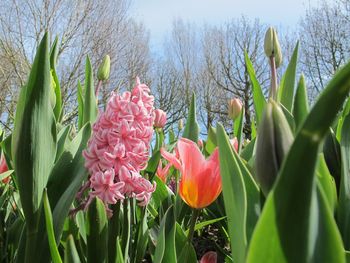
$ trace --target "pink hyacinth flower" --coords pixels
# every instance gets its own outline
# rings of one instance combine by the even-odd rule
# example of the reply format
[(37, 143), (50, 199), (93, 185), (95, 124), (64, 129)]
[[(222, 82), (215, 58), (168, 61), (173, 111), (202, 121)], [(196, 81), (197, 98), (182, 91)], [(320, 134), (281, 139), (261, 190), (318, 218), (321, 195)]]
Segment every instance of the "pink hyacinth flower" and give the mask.
[(118, 200), (122, 200), (127, 197), (131, 197), (135, 198), (139, 201), (139, 205), (145, 205), (149, 202), (151, 195), (156, 187), (138, 173), (142, 170), (146, 168), (149, 155), (150, 144), (153, 134), (154, 110), (154, 97), (150, 95), (150, 89), (137, 78), (135, 86), (131, 92), (127, 91), (120, 95), (113, 92), (107, 104), (105, 112), (101, 111), (96, 121), (93, 126), (93, 133), (88, 143), (88, 148), (82, 152), (85, 159), (85, 166), (89, 171), (91, 177), (89, 186), (91, 190), (89, 201), (96, 195), (105, 203), (107, 211), (109, 204), (115, 204)]
[(163, 128), (165, 126), (167, 119), (166, 112), (164, 112), (164, 111), (160, 109), (156, 109), (154, 112), (154, 127), (157, 128)]

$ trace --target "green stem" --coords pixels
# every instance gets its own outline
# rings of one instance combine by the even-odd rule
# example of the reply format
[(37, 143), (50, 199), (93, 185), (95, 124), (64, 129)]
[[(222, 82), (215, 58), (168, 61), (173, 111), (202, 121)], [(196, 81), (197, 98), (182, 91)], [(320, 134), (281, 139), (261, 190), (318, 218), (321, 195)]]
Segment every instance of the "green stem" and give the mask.
[(129, 245), (130, 239), (130, 204), (129, 206), (130, 201), (129, 199), (125, 199), (123, 203), (123, 214), (124, 218), (123, 223), (122, 236), (121, 243), (122, 241), (121, 247), (124, 254), (124, 262), (127, 262), (128, 260)]
[(199, 215), (200, 211), (200, 209), (193, 209), (192, 214), (190, 221), (189, 233), (188, 234), (188, 240), (187, 238), (188, 243), (191, 243), (193, 238), (194, 232), (196, 221)]
[(36, 258), (35, 260), (36, 254), (36, 249), (37, 235), (37, 231), (33, 232), (31, 232), (27, 230), (27, 234), (26, 237), (27, 237), (26, 241), (25, 260), (26, 263), (36, 262)]
[(277, 96), (277, 87), (278, 89), (277, 82), (277, 73), (276, 68), (275, 57), (273, 56), (270, 57), (271, 73), (271, 86), (270, 95), (269, 97), (275, 100), (276, 100)]

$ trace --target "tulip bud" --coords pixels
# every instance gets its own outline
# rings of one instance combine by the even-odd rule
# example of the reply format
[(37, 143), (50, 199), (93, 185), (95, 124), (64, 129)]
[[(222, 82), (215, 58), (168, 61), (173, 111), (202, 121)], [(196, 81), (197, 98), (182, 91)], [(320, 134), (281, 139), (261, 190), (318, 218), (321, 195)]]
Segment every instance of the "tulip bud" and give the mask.
[(265, 196), (269, 193), (275, 181), (284, 159), (288, 152), (293, 142), (293, 134), (281, 108), (276, 102), (270, 100), (267, 104), (259, 129), (256, 148), (256, 158), (255, 162), (256, 170), (256, 177)]
[(181, 118), (178, 122), (178, 128), (180, 132), (182, 130), (184, 125), (183, 126), (183, 121)]
[(280, 45), (278, 39), (277, 34), (274, 28), (270, 27), (267, 31), (265, 35), (264, 46), (265, 53), (268, 58), (269, 56), (269, 58), (273, 56), (275, 59), (275, 63), (277, 69), (281, 64), (282, 62), (282, 54)]
[(167, 118), (166, 113), (165, 111), (164, 113), (164, 111), (160, 109), (156, 109), (154, 112), (154, 127), (157, 128), (163, 128), (165, 126)]
[(97, 75), (98, 79), (98, 80), (102, 81), (106, 81), (109, 77), (110, 73), (110, 59), (109, 55), (106, 55), (103, 60), (99, 67)]
[(234, 98), (229, 101), (228, 108), (228, 114), (229, 118), (233, 120), (237, 118), (240, 114), (242, 109), (242, 103), (238, 98)]
[(217, 253), (213, 251), (208, 251), (210, 252), (206, 252), (203, 256), (200, 261), (200, 263), (216, 263), (217, 261)]

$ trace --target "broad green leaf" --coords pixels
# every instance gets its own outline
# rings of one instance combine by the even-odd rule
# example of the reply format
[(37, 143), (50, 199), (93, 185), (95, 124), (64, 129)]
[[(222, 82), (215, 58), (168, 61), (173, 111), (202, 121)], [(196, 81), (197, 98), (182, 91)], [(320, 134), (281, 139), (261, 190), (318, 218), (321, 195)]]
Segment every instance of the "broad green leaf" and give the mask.
[(86, 124), (87, 122), (94, 123), (95, 120), (97, 116), (97, 102), (95, 94), (94, 86), (93, 71), (89, 57), (87, 56), (86, 60), (85, 73), (85, 80), (84, 87), (85, 85), (84, 92), (85, 90), (84, 102), (83, 117), (83, 121), (82, 125)]
[(50, 51), (50, 65), (51, 73), (53, 80), (53, 86), (56, 100), (54, 109), (53, 109), (55, 117), (58, 123), (61, 119), (62, 115), (62, 101), (60, 85), (56, 71), (56, 66), (58, 53), (59, 49), (58, 42), (58, 37), (56, 37)]
[(237, 138), (238, 142), (238, 150), (239, 154), (241, 152), (243, 136), (243, 132), (244, 120), (245, 109), (243, 107), (242, 109), (239, 116), (234, 122), (234, 136)]
[(297, 130), (300, 128), (303, 122), (307, 116), (309, 109), (307, 93), (306, 86), (304, 78), (304, 75), (301, 75), (297, 88), (294, 101), (293, 112), (296, 129)]
[(244, 160), (248, 162), (253, 156), (254, 151), (255, 147), (256, 138), (254, 138), (245, 146), (240, 155)]
[(298, 54), (299, 42), (298, 42), (293, 52), (291, 59), (283, 76), (282, 79), (279, 91), (278, 92), (278, 97), (282, 105), (290, 112), (292, 112), (295, 85), (296, 73)]
[(123, 223), (121, 241), (121, 248), (123, 252), (124, 258), (126, 260), (128, 259), (130, 242), (131, 238), (131, 210), (132, 200), (130, 199), (125, 199), (123, 202)]
[[(20, 96), (16, 112), (15, 122), (12, 140), (12, 153), (20, 194), (22, 206), (25, 214), (28, 237), (32, 238), (36, 238), (35, 234), (38, 227), (39, 217), (43, 191), (45, 187), (55, 158), (56, 150), (56, 131), (54, 114), (50, 103), (51, 81), (50, 71), (49, 48), (49, 36), (46, 32), (38, 48), (26, 87), (21, 89)], [(36, 244), (34, 240), (28, 240), (26, 249), (28, 258), (30, 253), (34, 253)]]
[(66, 246), (64, 252), (64, 263), (80, 263), (81, 261), (78, 254), (74, 241), (74, 239), (72, 235), (69, 235), (66, 242)]
[(199, 131), (199, 127), (196, 116), (196, 97), (194, 93), (193, 93), (186, 123), (182, 136), (185, 138), (187, 138), (195, 142), (196, 144), (198, 141)]
[(337, 212), (337, 216), (339, 228), (342, 235), (343, 240), (345, 249), (348, 250), (350, 249), (350, 196), (350, 114), (345, 117), (342, 127), (341, 139), (340, 143), (341, 153), (341, 178), (340, 182), (339, 203)]
[(157, 240), (157, 244), (155, 252), (154, 261), (155, 263), (166, 262), (177, 262), (177, 259), (175, 245), (175, 227), (176, 229), (175, 221), (174, 206), (171, 206), (166, 212), (161, 222), (160, 227), (159, 234)]
[(244, 262), (246, 253), (247, 243), (246, 225), (247, 215), (247, 206), (246, 191), (241, 171), (233, 152), (232, 148), (223, 126), (220, 123), (217, 128), (217, 139), (219, 148), (220, 172), (222, 179), (222, 188), (226, 212), (228, 220), (228, 226), (231, 245), (231, 251), (233, 259), (236, 263)]
[(53, 222), (51, 210), (48, 198), (46, 189), (45, 188), (43, 197), (44, 209), (46, 226), (46, 230), (48, 237), (49, 246), (52, 260), (53, 260), (53, 263), (62, 263), (62, 261), (56, 244), (54, 231), (53, 226)]
[(336, 129), (336, 137), (339, 142), (341, 139), (342, 126), (345, 118), (349, 113), (350, 111), (350, 99), (349, 97), (346, 103), (345, 102), (344, 108), (340, 117), (339, 117)]
[(266, 102), (265, 98), (263, 94), (262, 89), (256, 77), (254, 68), (252, 63), (246, 51), (245, 52), (245, 60), (246, 68), (250, 77), (252, 87), (253, 91), (253, 98), (255, 113), (257, 123), (257, 127), (258, 126), (262, 118), (263, 112)]
[(105, 207), (102, 201), (96, 197), (89, 206), (87, 214), (88, 215), (87, 226), (87, 263), (96, 263), (103, 262), (103, 263), (107, 262), (108, 254), (107, 246), (108, 242), (108, 222)]
[(117, 237), (117, 256), (116, 263), (124, 263), (124, 259), (123, 254), (120, 243), (119, 237)]
[(176, 224), (175, 240), (176, 246), (176, 251), (178, 260), (177, 262), (197, 263), (197, 260), (196, 253), (192, 244), (191, 244), (187, 241), (187, 237), (181, 226), (177, 223)]
[(148, 174), (153, 175), (156, 173), (159, 162), (161, 158), (161, 155), (159, 149), (158, 151), (154, 152), (150, 159), (149, 160), (147, 166), (145, 170)]
[[(247, 262), (317, 262), (320, 258), (324, 262), (344, 262), (344, 254), (341, 239), (328, 205), (322, 198), (317, 199), (315, 175), (316, 164), (320, 145), (349, 91), (350, 87), (348, 83), (350, 79), (350, 63), (343, 67), (329, 83), (310, 112), (298, 133), (292, 146), (285, 160), (276, 183), (266, 200), (262, 214), (255, 228), (248, 253)], [(322, 231), (315, 227), (322, 226)], [(270, 242), (265, 242), (268, 235)]]
[[(81, 152), (86, 148), (86, 145), (91, 133), (91, 128), (89, 123), (84, 126), (73, 140), (67, 146), (67, 148), (56, 163), (52, 171), (47, 185), (50, 203), (53, 208), (53, 221), (56, 240), (58, 242), (62, 233), (65, 219), (68, 215), (69, 211), (78, 191), (82, 184), (83, 180), (88, 176), (84, 164), (84, 159)], [(46, 262), (48, 255), (47, 239), (42, 239), (38, 241), (39, 245), (39, 251), (36, 255), (40, 255), (40, 262)], [(41, 226), (38, 232), (45, 237), (45, 229)]]
[(255, 122), (255, 118), (253, 116), (251, 119), (251, 139), (252, 139), (256, 138), (257, 130)]

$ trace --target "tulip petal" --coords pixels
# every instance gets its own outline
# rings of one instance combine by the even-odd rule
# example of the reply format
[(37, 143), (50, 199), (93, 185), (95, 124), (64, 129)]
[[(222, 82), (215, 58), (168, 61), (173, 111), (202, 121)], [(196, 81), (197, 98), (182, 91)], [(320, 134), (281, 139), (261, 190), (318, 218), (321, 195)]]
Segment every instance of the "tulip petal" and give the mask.
[(162, 157), (164, 158), (170, 163), (177, 169), (182, 173), (182, 166), (179, 159), (178, 158), (177, 159), (175, 155), (168, 152), (162, 147), (160, 150)]
[(177, 146), (179, 154), (180, 159), (182, 164), (183, 171), (182, 176), (182, 180), (186, 180), (185, 177), (189, 176), (193, 179), (192, 180), (196, 181), (200, 180), (199, 175), (200, 177), (200, 170), (204, 167), (205, 161), (205, 159), (198, 147), (196, 143), (190, 140), (183, 138), (181, 138), (178, 142)]

